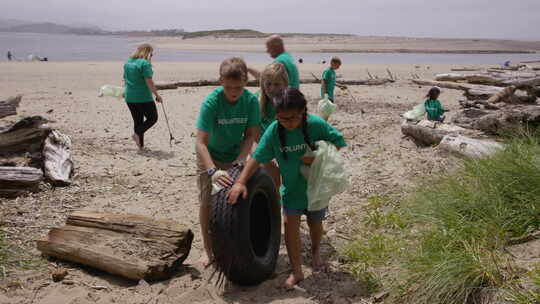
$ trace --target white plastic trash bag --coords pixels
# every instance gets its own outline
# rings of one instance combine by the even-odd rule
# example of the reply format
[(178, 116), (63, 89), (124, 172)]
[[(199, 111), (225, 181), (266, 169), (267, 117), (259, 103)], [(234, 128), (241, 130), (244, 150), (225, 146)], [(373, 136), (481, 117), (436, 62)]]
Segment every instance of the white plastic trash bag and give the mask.
[(315, 158), (308, 170), (302, 168), (302, 174), (308, 175), (307, 180), (307, 185), (308, 211), (316, 211), (327, 207), (332, 196), (343, 192), (348, 187), (349, 183), (343, 160), (337, 148), (331, 143), (324, 141), (316, 141), (317, 150), (313, 151)]
[(337, 107), (333, 102), (329, 99), (327, 94), (325, 94), (323, 99), (320, 100), (318, 104), (318, 111), (321, 117), (325, 119), (327, 121), (330, 116), (330, 115), (336, 111)]
[(98, 95), (99, 97), (108, 96), (114, 97), (121, 98), (124, 96), (124, 87), (109, 85), (103, 85), (100, 89), (100, 91)]
[(402, 114), (403, 117), (410, 120), (422, 120), (426, 113), (424, 103), (423, 103), (414, 107), (413, 109)]

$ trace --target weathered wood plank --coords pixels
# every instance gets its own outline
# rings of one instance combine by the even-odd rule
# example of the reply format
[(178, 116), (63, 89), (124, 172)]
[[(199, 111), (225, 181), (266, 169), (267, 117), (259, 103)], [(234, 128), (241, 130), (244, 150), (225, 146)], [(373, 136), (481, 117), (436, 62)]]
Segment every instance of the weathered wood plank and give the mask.
[(40, 183), (43, 179), (43, 174), (40, 169), (29, 167), (14, 167), (4, 166), (0, 168), (0, 196), (11, 197), (27, 192), (36, 191)]
[(173, 221), (165, 220), (158, 220), (148, 217), (137, 215), (112, 214), (88, 211), (77, 211), (68, 216), (66, 223), (70, 225), (89, 227), (94, 227), (114, 231), (128, 233), (142, 237), (165, 241), (176, 246), (185, 246), (186, 234), (192, 233), (185, 226)]
[(71, 154), (71, 139), (67, 136), (53, 129), (49, 134), (45, 140), (43, 151), (44, 165), (44, 170), (45, 178), (52, 184), (58, 186), (63, 186), (71, 184), (71, 177), (73, 174), (74, 167)]
[(1, 101), (0, 102), (0, 118), (3, 118), (8, 116), (15, 115), (17, 114), (17, 110), (16, 110), (20, 103), (22, 98), (22, 95), (16, 95), (18, 96), (8, 98), (7, 100)]
[(446, 124), (439, 123), (423, 120), (417, 123), (409, 122), (403, 122), (401, 125), (401, 130), (404, 135), (409, 136), (414, 139), (417, 144), (426, 146), (435, 145), (440, 143), (444, 136), (451, 134), (457, 134), (461, 132), (466, 132), (463, 128)]
[[(197, 80), (195, 81), (181, 81), (166, 83), (156, 83), (156, 89), (161, 90), (176, 89), (182, 87), (189, 87), (212, 86), (220, 86), (221, 84), (219, 80)], [(340, 85), (382, 85), (393, 82), (396, 80), (382, 78), (384, 79), (353, 80), (341, 80), (337, 83)], [(319, 84), (321, 80), (311, 79), (301, 79), (299, 83), (306, 84)], [(257, 80), (249, 80), (246, 85), (248, 87), (256, 87), (260, 86), (259, 81)]]
[[(183, 246), (178, 246), (168, 241), (161, 240), (159, 236), (152, 238), (142, 237), (139, 230), (130, 228), (130, 224), (134, 223), (133, 218), (145, 218), (145, 223), (149, 226), (160, 226), (160, 221), (156, 221), (156, 225), (151, 223), (151, 218), (128, 215), (103, 214), (103, 218), (115, 218), (119, 227), (123, 222), (125, 229), (112, 230), (105, 228), (69, 225), (59, 228), (53, 228), (45, 238), (36, 241), (38, 249), (47, 255), (61, 259), (90, 266), (132, 280), (139, 280), (143, 279), (149, 281), (165, 279), (178, 272), (182, 264), (189, 254), (194, 234), (188, 229), (176, 232), (183, 235), (184, 239), (179, 242)], [(169, 221), (164, 221), (171, 223), (171, 226), (184, 227)], [(129, 218), (129, 221), (120, 221), (124, 217)], [(97, 218), (98, 213), (93, 213)]]
[(34, 152), (41, 152), (43, 143), (45, 139), (51, 130), (51, 128), (45, 126), (46, 120), (40, 116), (33, 116), (31, 117), (27, 117), (21, 120), (5, 131), (0, 133), (0, 155), (7, 155), (19, 153)]

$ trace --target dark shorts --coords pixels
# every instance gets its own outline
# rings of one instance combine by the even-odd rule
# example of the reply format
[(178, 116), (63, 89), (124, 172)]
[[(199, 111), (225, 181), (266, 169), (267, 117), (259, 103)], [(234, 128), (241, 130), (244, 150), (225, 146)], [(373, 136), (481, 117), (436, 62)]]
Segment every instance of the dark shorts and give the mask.
[(326, 219), (328, 208), (326, 208), (316, 211), (309, 211), (306, 209), (293, 209), (287, 208), (283, 205), (283, 214), (284, 216), (297, 215), (306, 215), (308, 221), (322, 221)]

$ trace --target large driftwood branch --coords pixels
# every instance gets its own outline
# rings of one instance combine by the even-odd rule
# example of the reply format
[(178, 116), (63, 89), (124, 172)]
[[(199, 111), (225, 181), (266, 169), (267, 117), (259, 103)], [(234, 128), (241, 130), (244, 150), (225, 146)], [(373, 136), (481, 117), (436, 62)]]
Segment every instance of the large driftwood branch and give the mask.
[(26, 167), (0, 167), (0, 196), (11, 197), (16, 196), (22, 193), (37, 190), (39, 184), (43, 179), (43, 174), (41, 170), (36, 168)]
[(504, 88), (501, 88), (490, 86), (481, 85), (464, 83), (448, 82), (442, 81), (436, 81), (421, 79), (410, 79), (413, 83), (421, 85), (436, 86), (443, 88), (453, 89), (466, 91), (472, 89), (482, 89), (489, 90), (487, 89), (497, 90), (501, 90)]
[(534, 105), (522, 105), (504, 104), (504, 107), (494, 111), (489, 111), (472, 108), (464, 109), (456, 113), (453, 118), (453, 123), (464, 128), (479, 130), (491, 134), (502, 134), (508, 131), (525, 124), (533, 126), (540, 126), (540, 106)]
[(0, 101), (0, 118), (3, 118), (9, 116), (18, 114), (16, 110), (19, 105), (23, 95), (19, 95), (15, 97), (11, 97), (4, 101)]
[(451, 71), (480, 71), (483, 69), (479, 68), (452, 68)]
[(52, 184), (58, 186), (65, 186), (71, 184), (71, 177), (73, 174), (74, 167), (71, 155), (71, 139), (67, 136), (53, 129), (45, 140), (43, 151), (44, 165), (44, 173), (47, 180)]
[(534, 77), (536, 78), (524, 79), (517, 79), (507, 80), (502, 83), (506, 86), (517, 86), (515, 87), (520, 88), (533, 87), (540, 86), (540, 77)]
[(481, 140), (475, 139), (460, 135), (446, 135), (439, 144), (438, 148), (442, 150), (450, 152), (459, 154), (467, 157), (476, 158), (480, 158), (490, 156), (503, 149), (504, 147), (503, 145), (494, 141), (490, 140)]
[(490, 84), (490, 85), (502, 83), (507, 78), (501, 78), (500, 76), (496, 77), (491, 75), (485, 74), (466, 74), (448, 73), (446, 74), (439, 74), (435, 76), (436, 81), (449, 81), (454, 82), (461, 81), (465, 81), (472, 84)]
[(540, 231), (535, 231), (523, 236), (519, 237), (510, 238), (507, 242), (506, 245), (510, 246), (524, 243), (529, 242), (533, 240), (538, 239), (540, 238)]
[(185, 242), (186, 238), (186, 231), (185, 226), (172, 221), (164, 220), (158, 220), (144, 216), (134, 215), (125, 215), (85, 211), (77, 211), (68, 216), (66, 223), (69, 225), (99, 228), (118, 232), (127, 233), (146, 238), (161, 240), (179, 247), (186, 246)]
[(514, 86), (510, 86), (505, 88), (501, 91), (491, 96), (487, 101), (489, 103), (508, 102), (510, 102), (510, 100), (517, 88)]
[(460, 127), (444, 124), (434, 122), (425, 120), (423, 120), (417, 123), (404, 121), (401, 125), (401, 130), (404, 135), (409, 136), (414, 139), (414, 140), (418, 145), (427, 146), (439, 144), (444, 137), (445, 136), (451, 134), (457, 134), (462, 132), (466, 132), (466, 130)]
[[(190, 87), (213, 86), (220, 86), (221, 84), (219, 80), (198, 80), (196, 81), (182, 81), (167, 83), (157, 83), (155, 87), (159, 90), (176, 89), (182, 87)], [(394, 80), (388, 79), (370, 79), (366, 80), (342, 80), (337, 83), (339, 85), (381, 85), (394, 82)], [(302, 79), (299, 83), (306, 84), (320, 84), (320, 80), (312, 79)], [(248, 87), (256, 87), (260, 86), (259, 81), (257, 80), (249, 80), (246, 85)]]
[(190, 251), (193, 238), (193, 233), (183, 225), (170, 221), (161, 220), (157, 221), (151, 218), (133, 215), (127, 215), (86, 212), (81, 212), (71, 215), (66, 226), (59, 228), (53, 228), (45, 238), (37, 241), (37, 246), (40, 251), (50, 256), (94, 267), (109, 273), (117, 275), (133, 280), (156, 280), (165, 279), (178, 272), (183, 262), (187, 257)]
[(45, 126), (46, 120), (40, 116), (31, 116), (33, 117), (28, 117), (21, 120), (5, 131), (0, 133), (0, 155), (8, 155), (17, 153), (36, 152), (41, 152), (42, 146), (45, 139), (51, 130), (49, 127)]

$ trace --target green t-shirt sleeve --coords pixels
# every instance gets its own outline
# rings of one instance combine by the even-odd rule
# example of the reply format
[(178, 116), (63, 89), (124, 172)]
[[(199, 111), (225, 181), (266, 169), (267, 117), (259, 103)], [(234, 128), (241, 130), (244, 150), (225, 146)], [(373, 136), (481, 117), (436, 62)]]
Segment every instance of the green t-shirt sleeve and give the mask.
[(259, 104), (257, 97), (251, 93), (249, 103), (249, 111), (248, 118), (247, 127), (259, 126), (261, 123), (261, 116)]
[(201, 106), (201, 107), (198, 119), (196, 124), (197, 128), (203, 131), (210, 132), (212, 129), (216, 120), (216, 112), (210, 101), (211, 100), (205, 100)]
[(330, 74), (328, 69), (324, 70), (324, 71), (322, 75), (322, 80), (325, 80), (327, 83), (330, 79)]
[(262, 163), (266, 163), (270, 161), (275, 158), (274, 153), (273, 144), (273, 131), (275, 128), (271, 127), (276, 125), (271, 125), (263, 135), (260, 140), (255, 151), (252, 156), (257, 162)]
[(320, 140), (324, 140), (333, 143), (337, 147), (345, 147), (346, 145), (343, 135), (337, 130), (332, 126), (321, 118), (314, 116), (316, 117), (314, 121), (316, 124), (319, 131), (320, 136)]
[(151, 65), (148, 61), (144, 61), (144, 62), (142, 65), (142, 73), (144, 78), (152, 78), (153, 76), (153, 70)]

